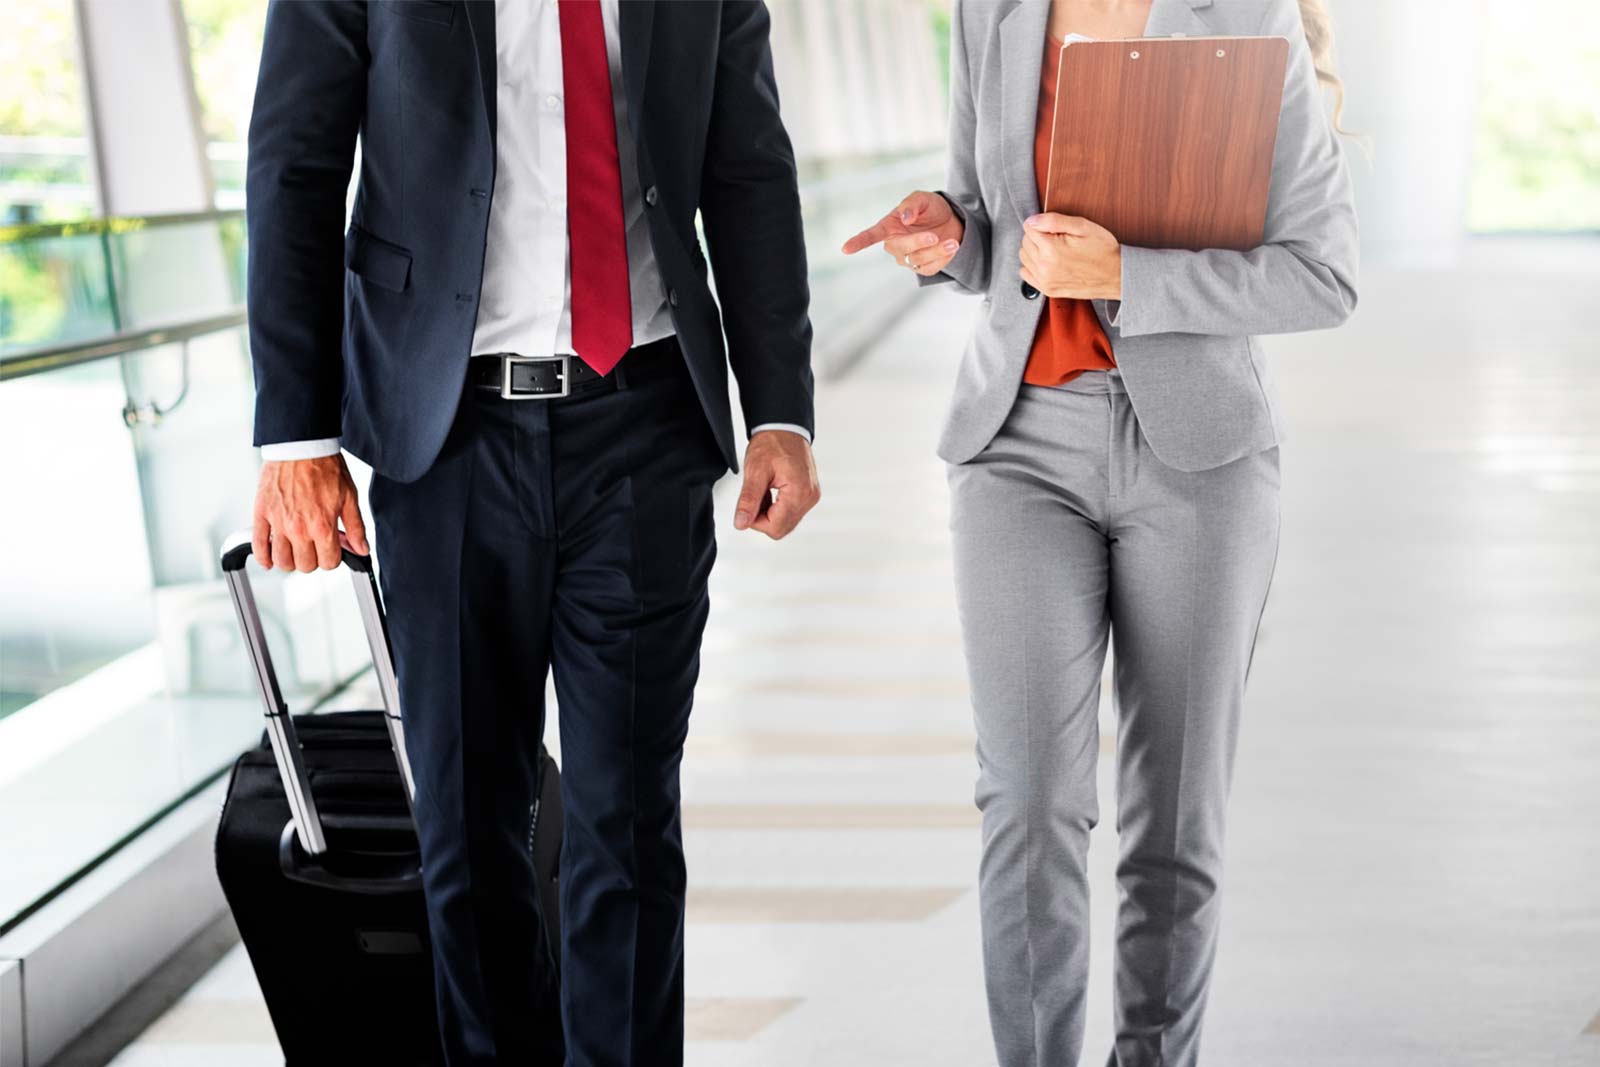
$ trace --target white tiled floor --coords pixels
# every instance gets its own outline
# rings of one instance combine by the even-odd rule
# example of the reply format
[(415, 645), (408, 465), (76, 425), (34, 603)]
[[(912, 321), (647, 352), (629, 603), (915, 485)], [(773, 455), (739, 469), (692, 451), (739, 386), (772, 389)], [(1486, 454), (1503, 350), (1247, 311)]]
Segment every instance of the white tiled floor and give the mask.
[[(1600, 1063), (1600, 1033), (1583, 1033), (1600, 1010), (1600, 837), (1600, 537), (1600, 320), (1593, 302), (1600, 268), (1558, 275), (1484, 270), (1448, 275), (1368, 273), (1361, 313), (1342, 333), (1271, 341), (1294, 435), (1286, 446), (1284, 547), (1256, 661), (1233, 801), (1226, 927), (1207, 1033), (1208, 1062), (1229, 1067), (1573, 1067)], [(950, 586), (943, 469), (931, 450), (957, 351), (977, 302), (933, 293), (854, 375), (823, 389), (818, 450), (826, 498), (795, 539), (777, 546), (723, 526), (702, 687), (685, 774), (691, 883), (708, 891), (691, 902), (688, 977), (692, 1067), (975, 1067), (992, 1063), (979, 973), (970, 725)], [(237, 949), (177, 1009), (114, 1062), (120, 1067), (278, 1064), (246, 957)], [(1085, 1064), (1101, 1063), (1109, 1044), (1112, 807), (1095, 842), (1094, 991)], [(839, 890), (831, 922), (778, 889)], [(731, 1021), (754, 1031), (746, 1040), (707, 1040)], [(757, 905), (774, 921), (735, 921)]]

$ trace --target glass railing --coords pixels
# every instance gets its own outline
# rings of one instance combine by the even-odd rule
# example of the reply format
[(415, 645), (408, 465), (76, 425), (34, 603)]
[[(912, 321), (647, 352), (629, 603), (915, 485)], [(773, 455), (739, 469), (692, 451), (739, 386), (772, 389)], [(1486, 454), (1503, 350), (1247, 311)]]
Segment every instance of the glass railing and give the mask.
[[(244, 230), (239, 212), (7, 228), (0, 231), (0, 489), (7, 518), (0, 526), (0, 913), (0, 933), (157, 815), (215, 778), (260, 731), (260, 708), (216, 560), (221, 546), (249, 517), (257, 466), (251, 443), (253, 392), (243, 312)], [(366, 664), (358, 617), (339, 575), (262, 577), (256, 592), (293, 707), (308, 708), (358, 674)]]
[[(0, 928), (151, 817), (218, 774), (260, 730), (260, 707), (216, 561), (222, 543), (248, 519), (257, 466), (250, 444), (252, 386), (242, 327), (233, 327), (9, 381), (0, 387), (0, 499), (7, 500), (7, 520), (0, 528), (0, 712), (0, 886)], [(256, 590), (293, 707), (304, 710), (365, 667), (358, 619), (339, 575), (263, 577)]]
[(241, 310), (244, 299), (245, 235), (243, 211), (214, 212), (147, 218), (121, 218), (0, 227), (0, 361), (26, 349), (67, 345), (141, 329), (191, 322)]

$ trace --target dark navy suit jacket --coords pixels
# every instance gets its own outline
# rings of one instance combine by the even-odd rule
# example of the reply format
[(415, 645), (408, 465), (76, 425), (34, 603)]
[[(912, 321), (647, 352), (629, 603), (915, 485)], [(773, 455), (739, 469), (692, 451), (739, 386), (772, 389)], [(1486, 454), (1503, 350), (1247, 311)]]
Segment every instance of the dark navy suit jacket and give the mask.
[[(475, 324), (496, 163), (496, 50), (493, 0), (362, 2), (342, 0), (276, 0), (270, 5), (250, 133), (247, 182), (249, 326), (257, 389), (255, 444), (335, 436), (385, 477), (410, 482), (428, 470), (443, 444), (461, 398)], [(655, 255), (702, 406), (731, 468), (738, 469), (726, 369), (737, 376), (747, 426), (776, 422), (813, 426), (808, 289), (794, 157), (779, 115), (765, 6), (755, 1), (627, 2), (619, 6), (626, 98)], [(345, 230), (346, 196), (358, 134), (362, 167), (351, 223)], [(695, 224), (701, 214), (722, 307), (713, 298)]]

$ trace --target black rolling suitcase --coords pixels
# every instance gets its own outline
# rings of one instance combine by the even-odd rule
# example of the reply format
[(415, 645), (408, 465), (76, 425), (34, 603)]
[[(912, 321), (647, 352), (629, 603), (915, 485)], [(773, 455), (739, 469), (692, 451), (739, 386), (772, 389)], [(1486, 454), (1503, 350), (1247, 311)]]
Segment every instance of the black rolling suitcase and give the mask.
[[(245, 568), (251, 546), (247, 542), (224, 551), (222, 566), (256, 673), (268, 724), (261, 743), (239, 757), (232, 771), (215, 843), (218, 877), (255, 971), (288, 1065), (436, 1065), (444, 1062), (438, 1041), (431, 961), (417, 842), (410, 809), (413, 788), (383, 610), (369, 558), (346, 552), (385, 709), (290, 716), (283, 701)], [(550, 944), (558, 944), (556, 864), (562, 825), (559, 777), (554, 760), (546, 752), (530, 833)]]

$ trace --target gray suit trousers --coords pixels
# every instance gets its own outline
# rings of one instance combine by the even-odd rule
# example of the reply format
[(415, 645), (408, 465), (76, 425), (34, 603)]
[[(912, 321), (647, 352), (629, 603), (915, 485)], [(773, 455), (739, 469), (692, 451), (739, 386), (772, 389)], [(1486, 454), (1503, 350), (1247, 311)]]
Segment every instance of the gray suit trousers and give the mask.
[(1246, 677), (1276, 560), (1279, 524), (1279, 455), (1275, 446), (1208, 470), (1182, 472), (1159, 461), (1146, 442), (1117, 372), (1089, 372), (1060, 388), (1024, 387), (998, 435), (971, 461), (949, 466), (957, 588), (978, 738), (977, 803), (982, 812), (981, 906), (989, 1009), (1000, 1067), (1076, 1067), (1081, 1052), (1089, 954), (1086, 861), (1091, 829), (1096, 823), (1097, 708), (1109, 633), (1114, 634), (1119, 908), (1116, 938), (1114, 1067), (1190, 1067), (1197, 1062), (1201, 1025), (1218, 935), (1225, 810)]

